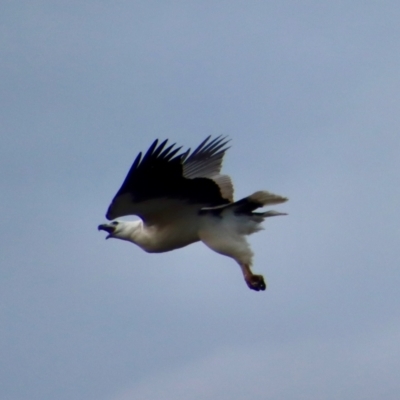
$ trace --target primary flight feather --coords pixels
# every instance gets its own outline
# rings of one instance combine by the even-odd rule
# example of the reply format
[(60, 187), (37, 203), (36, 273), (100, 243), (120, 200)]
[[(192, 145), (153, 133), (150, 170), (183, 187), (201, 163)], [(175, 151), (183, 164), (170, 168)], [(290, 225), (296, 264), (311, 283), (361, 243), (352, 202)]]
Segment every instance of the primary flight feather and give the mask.
[(154, 253), (164, 252), (180, 248), (200, 240), (214, 251), (232, 258), (239, 264), (248, 287), (256, 291), (265, 290), (266, 286), (263, 276), (254, 274), (251, 269), (253, 255), (245, 236), (261, 230), (261, 222), (267, 217), (287, 214), (275, 211), (255, 212), (256, 208), (286, 202), (287, 198), (264, 191), (259, 191), (238, 201), (233, 201), (233, 186), (229, 177), (220, 173), (223, 157), (227, 149), (228, 139), (220, 136), (212, 140), (209, 135), (194, 151), (179, 152), (181, 148), (174, 144), (167, 146), (168, 139), (162, 142), (155, 140), (145, 154), (139, 153), (120, 188), (111, 203), (105, 217), (110, 220), (129, 215), (137, 215), (141, 220), (133, 221), (116, 221), (99, 225), (98, 229), (108, 232), (107, 238), (116, 238), (134, 243), (147, 252)]

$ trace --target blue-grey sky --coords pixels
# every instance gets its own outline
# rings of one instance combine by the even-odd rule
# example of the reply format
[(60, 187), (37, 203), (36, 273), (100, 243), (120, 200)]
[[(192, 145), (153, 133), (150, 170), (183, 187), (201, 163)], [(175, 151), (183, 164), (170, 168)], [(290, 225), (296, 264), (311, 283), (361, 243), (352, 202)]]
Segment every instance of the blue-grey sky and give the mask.
[[(204, 400), (290, 399), (396, 400), (400, 397), (399, 219), (400, 181), (400, 4), (395, 1), (113, 1), (3, 1), (0, 7), (0, 122), (0, 205), (2, 211), (0, 313), (0, 398), (6, 400)], [(222, 169), (234, 179), (236, 199), (263, 188), (290, 198), (288, 203), (274, 207), (290, 216), (269, 219), (265, 230), (249, 238), (255, 253), (254, 270), (265, 275), (270, 285), (265, 293), (249, 291), (236, 264), (198, 244), (167, 254), (149, 255), (127, 242), (107, 240), (96, 229), (138, 151), (145, 150), (156, 137), (167, 138), (186, 147), (196, 146), (206, 135), (229, 135), (232, 141)]]

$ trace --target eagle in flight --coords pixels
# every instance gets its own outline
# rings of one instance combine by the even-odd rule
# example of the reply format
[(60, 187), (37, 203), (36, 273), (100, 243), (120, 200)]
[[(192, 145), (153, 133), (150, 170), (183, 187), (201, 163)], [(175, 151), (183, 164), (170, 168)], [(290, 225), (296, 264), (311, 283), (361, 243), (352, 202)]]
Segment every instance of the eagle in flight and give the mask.
[[(107, 238), (115, 238), (132, 242), (145, 251), (151, 253), (161, 253), (177, 249), (199, 241), (218, 253), (232, 258), (239, 264), (248, 287), (256, 291), (265, 290), (266, 286), (263, 276), (254, 274), (251, 269), (253, 253), (245, 237), (262, 229), (261, 222), (267, 217), (287, 214), (271, 210), (267, 211), (255, 212), (258, 208), (286, 202), (287, 198), (264, 191), (258, 191), (249, 196), (237, 201), (233, 200), (233, 186), (230, 178), (220, 173), (223, 157), (227, 149), (228, 138), (220, 136), (212, 140), (210, 135), (193, 151), (180, 152), (181, 148), (175, 144), (167, 145), (168, 140), (161, 142), (155, 140), (144, 156), (139, 152), (122, 185), (109, 206), (106, 217), (111, 222), (99, 225), (98, 229), (108, 232)], [(130, 221), (119, 221), (114, 219), (129, 215), (139, 216), (140, 220)]]

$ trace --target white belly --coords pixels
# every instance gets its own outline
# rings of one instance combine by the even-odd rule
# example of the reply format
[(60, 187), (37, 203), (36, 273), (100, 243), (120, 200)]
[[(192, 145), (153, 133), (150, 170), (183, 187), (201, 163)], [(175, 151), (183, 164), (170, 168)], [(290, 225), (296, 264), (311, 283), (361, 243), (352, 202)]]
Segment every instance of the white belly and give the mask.
[(140, 238), (136, 238), (135, 243), (145, 251), (151, 253), (158, 253), (165, 252), (184, 247), (200, 240), (198, 233), (197, 227), (186, 223), (184, 224), (177, 224), (172, 226), (160, 227), (154, 226), (144, 227)]

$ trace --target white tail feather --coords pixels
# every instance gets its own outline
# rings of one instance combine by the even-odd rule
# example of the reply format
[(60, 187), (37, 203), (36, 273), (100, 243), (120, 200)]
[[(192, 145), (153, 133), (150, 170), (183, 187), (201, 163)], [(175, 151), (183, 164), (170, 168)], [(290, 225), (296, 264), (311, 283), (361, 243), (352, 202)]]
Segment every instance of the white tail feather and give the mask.
[(259, 203), (264, 206), (269, 205), (279, 204), (287, 201), (289, 199), (288, 198), (278, 195), (265, 191), (258, 191), (247, 197), (247, 199), (252, 202)]

